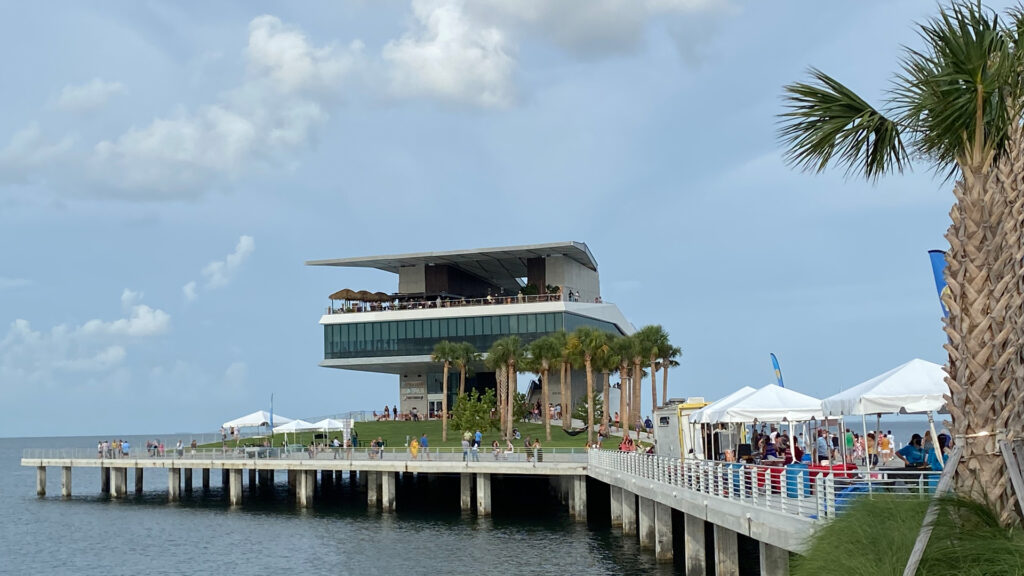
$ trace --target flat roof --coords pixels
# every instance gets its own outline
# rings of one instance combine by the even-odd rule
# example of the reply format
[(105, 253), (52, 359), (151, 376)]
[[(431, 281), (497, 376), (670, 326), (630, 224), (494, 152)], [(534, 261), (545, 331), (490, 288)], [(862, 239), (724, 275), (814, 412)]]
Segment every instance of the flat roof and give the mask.
[(422, 265), (448, 265), (483, 278), (501, 279), (506, 278), (522, 278), (527, 276), (527, 259), (552, 256), (564, 256), (592, 270), (597, 271), (597, 263), (585, 243), (572, 241), (552, 243), (472, 249), (359, 257), (306, 261), (307, 266), (328, 266), (373, 268), (398, 274), (400, 268)]

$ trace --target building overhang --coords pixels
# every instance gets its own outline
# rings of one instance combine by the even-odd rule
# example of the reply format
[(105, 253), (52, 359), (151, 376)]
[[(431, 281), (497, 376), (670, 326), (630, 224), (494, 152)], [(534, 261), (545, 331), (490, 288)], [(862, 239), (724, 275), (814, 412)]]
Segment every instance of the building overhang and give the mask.
[(413, 356), (375, 357), (337, 359), (326, 359), (320, 362), (321, 367), (335, 368), (347, 370), (392, 374), (407, 374), (411, 372), (421, 374), (428, 370), (436, 370), (439, 366), (438, 362), (433, 362), (429, 355)]

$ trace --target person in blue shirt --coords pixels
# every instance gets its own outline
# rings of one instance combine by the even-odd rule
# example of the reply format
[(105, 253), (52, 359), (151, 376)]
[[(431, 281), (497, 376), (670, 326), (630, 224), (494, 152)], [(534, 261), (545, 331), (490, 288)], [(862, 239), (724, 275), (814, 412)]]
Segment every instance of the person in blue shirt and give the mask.
[(896, 452), (896, 456), (903, 461), (906, 467), (919, 467), (926, 464), (926, 457), (922, 445), (922, 437), (918, 434), (913, 434), (909, 443), (905, 446)]
[(477, 429), (474, 436), (474, 439), (476, 446), (480, 446), (482, 442), (482, 436), (483, 438), (481, 431)]
[(944, 433), (938, 435), (939, 447), (939, 451), (942, 456), (942, 464), (940, 465), (939, 459), (933, 450), (927, 452), (926, 460), (930, 468), (934, 471), (942, 471), (949, 457), (947, 450), (949, 448), (950, 440), (950, 436)]
[(428, 439), (425, 432), (420, 439), (419, 444), (425, 455), (425, 460), (430, 460), (430, 457)]

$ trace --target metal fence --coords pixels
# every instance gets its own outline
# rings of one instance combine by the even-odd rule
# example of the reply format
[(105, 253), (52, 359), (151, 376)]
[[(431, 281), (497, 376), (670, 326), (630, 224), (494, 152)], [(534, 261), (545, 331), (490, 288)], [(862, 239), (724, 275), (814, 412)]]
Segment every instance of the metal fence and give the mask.
[(811, 469), (806, 466), (772, 466), (690, 459), (683, 460), (633, 452), (591, 451), (587, 465), (628, 474), (665, 485), (689, 490), (709, 497), (738, 501), (751, 506), (786, 514), (815, 519), (833, 518), (860, 497), (871, 497), (878, 494), (890, 494), (906, 497), (927, 498), (937, 485), (940, 472), (888, 468), (869, 471), (828, 471)]

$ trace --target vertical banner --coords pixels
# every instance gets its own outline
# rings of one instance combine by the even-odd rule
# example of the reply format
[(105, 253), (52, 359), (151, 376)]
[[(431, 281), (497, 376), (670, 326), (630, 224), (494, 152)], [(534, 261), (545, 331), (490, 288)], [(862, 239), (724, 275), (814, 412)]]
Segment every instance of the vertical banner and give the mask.
[(949, 313), (943, 300), (944, 293), (947, 292), (947, 285), (944, 276), (944, 271), (946, 267), (945, 252), (941, 250), (931, 250), (928, 252), (930, 260), (935, 284), (944, 317), (948, 317)]
[(779, 363), (774, 353), (770, 353), (770, 356), (776, 378), (777, 378), (777, 383), (779, 386), (784, 388), (784, 384)]
[(273, 418), (273, 405), (274, 395), (272, 392), (270, 402), (270, 410), (269, 425), (271, 429), (271, 436), (274, 427)]

